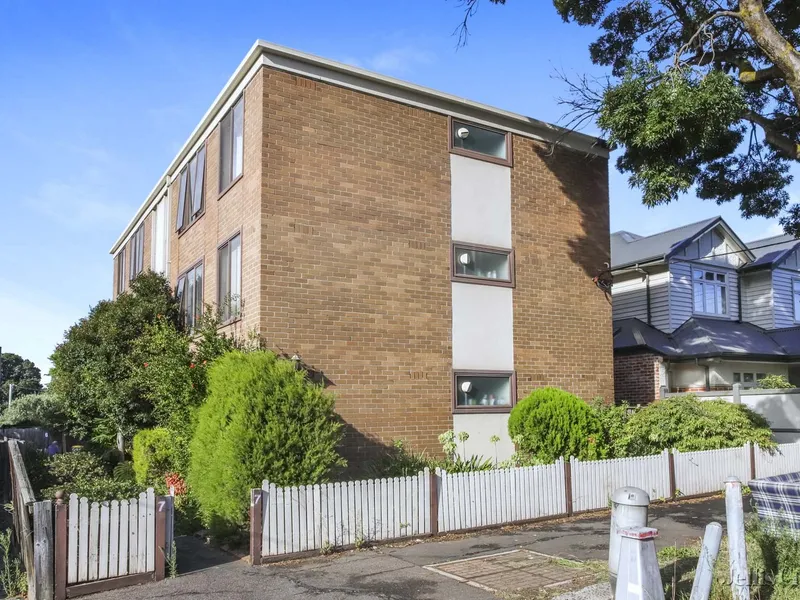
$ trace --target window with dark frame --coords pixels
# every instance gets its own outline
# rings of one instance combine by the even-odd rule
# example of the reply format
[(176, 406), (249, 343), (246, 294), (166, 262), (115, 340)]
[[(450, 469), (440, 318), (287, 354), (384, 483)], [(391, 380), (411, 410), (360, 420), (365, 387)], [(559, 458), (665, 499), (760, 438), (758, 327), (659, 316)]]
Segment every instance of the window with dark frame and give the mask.
[(513, 287), (515, 283), (515, 275), (514, 254), (513, 250), (458, 242), (452, 242), (451, 247), (451, 280), (507, 287)]
[(177, 215), (177, 231), (181, 232), (192, 224), (202, 215), (204, 208), (204, 183), (206, 148), (204, 143), (197, 152), (190, 160), (179, 175), (179, 193)]
[(450, 119), (450, 131), (449, 142), (450, 152), (510, 166), (511, 162), (511, 137), (509, 132), (500, 131), (454, 119)]
[(123, 247), (119, 252), (116, 258), (117, 266), (117, 273), (116, 290), (118, 295), (123, 293), (125, 290), (125, 248)]
[(200, 262), (179, 277), (176, 290), (185, 327), (190, 330), (195, 328), (203, 314), (203, 264)]
[(241, 234), (237, 234), (218, 248), (218, 296), (217, 301), (221, 319), (224, 323), (237, 319), (241, 314)]
[(225, 115), (220, 122), (220, 152), (219, 189), (220, 193), (226, 190), (243, 172), (243, 98), (240, 98)]
[(453, 371), (453, 412), (509, 412), (516, 402), (516, 380), (514, 371)]
[(129, 281), (134, 279), (143, 271), (144, 232), (143, 223), (136, 231), (129, 241), (130, 253)]

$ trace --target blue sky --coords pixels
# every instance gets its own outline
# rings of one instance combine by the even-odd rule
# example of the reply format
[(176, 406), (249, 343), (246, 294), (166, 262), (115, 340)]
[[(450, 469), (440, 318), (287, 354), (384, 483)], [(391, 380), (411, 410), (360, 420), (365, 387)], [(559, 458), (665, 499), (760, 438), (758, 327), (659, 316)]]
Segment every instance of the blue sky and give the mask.
[[(472, 23), (468, 46), (457, 50), (453, 32), (462, 15), (455, 0), (407, 0), (401, 3), (376, 0), (209, 2), (203, 0), (158, 2), (0, 0), (0, 175), (4, 184), (0, 199), (0, 347), (31, 359), (45, 371), (50, 368), (47, 358), (67, 327), (111, 293), (112, 265), (109, 248), (257, 37), (553, 122), (564, 112), (555, 100), (565, 91), (553, 72), (604, 74), (590, 63), (587, 48), (595, 32), (560, 22), (549, 0), (510, 0), (506, 7), (482, 6)], [(721, 213), (746, 240), (778, 232), (777, 225), (761, 218), (743, 222), (734, 205), (722, 206), (690, 199), (652, 211), (642, 206), (638, 194), (611, 168), (611, 230), (626, 229), (645, 234)]]

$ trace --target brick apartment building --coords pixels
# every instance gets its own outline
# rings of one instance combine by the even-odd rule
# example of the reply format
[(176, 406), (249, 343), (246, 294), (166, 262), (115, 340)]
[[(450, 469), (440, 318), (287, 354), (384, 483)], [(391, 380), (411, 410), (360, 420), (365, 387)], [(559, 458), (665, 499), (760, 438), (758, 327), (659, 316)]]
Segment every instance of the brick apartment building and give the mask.
[(351, 458), (369, 454), (380, 444), (403, 438), (416, 448), (438, 451), (437, 434), (452, 428), (469, 431), (468, 453), (495, 454), (489, 438), (497, 433), (500, 458), (513, 452), (505, 426), (511, 406), (537, 386), (556, 385), (584, 397), (613, 397), (611, 305), (591, 279), (609, 260), (607, 150), (594, 138), (564, 131), (546, 123), (349, 66), (259, 41), (255, 44), (113, 246), (115, 295), (127, 290), (130, 279), (147, 267), (166, 274), (180, 295), (189, 322), (205, 303), (221, 307), (230, 331), (242, 335), (256, 330), (274, 350), (298, 357), (325, 380), (348, 427), (347, 450)]

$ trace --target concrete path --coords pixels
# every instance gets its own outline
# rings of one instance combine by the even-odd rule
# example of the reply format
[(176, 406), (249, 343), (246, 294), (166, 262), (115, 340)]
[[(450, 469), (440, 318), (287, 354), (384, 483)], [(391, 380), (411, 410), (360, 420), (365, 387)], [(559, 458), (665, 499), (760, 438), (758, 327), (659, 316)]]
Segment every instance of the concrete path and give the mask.
[[(442, 599), (475, 600), (497, 599), (495, 594), (446, 577), (428, 570), (424, 566), (522, 548), (563, 558), (582, 560), (607, 560), (609, 514), (603, 513), (594, 516), (438, 539), (398, 546), (387, 546), (251, 568), (245, 561), (206, 546), (194, 538), (178, 538), (180, 576), (176, 579), (95, 595), (94, 600), (141, 600), (153, 598), (190, 598), (194, 600), (234, 600), (300, 598), (319, 598), (327, 600), (434, 600)], [(701, 537), (706, 524), (713, 520), (725, 522), (724, 499), (717, 499), (664, 505), (651, 508), (651, 524), (660, 530), (659, 547), (676, 544), (684, 545)]]

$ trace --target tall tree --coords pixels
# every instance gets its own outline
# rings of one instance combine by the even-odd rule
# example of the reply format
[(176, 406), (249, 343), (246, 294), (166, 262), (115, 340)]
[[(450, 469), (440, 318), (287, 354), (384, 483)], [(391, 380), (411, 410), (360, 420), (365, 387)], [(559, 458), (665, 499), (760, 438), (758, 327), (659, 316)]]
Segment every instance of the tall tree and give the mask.
[(0, 370), (0, 408), (6, 406), (8, 400), (9, 384), (15, 384), (14, 396), (19, 397), (23, 395), (38, 393), (42, 390), (40, 369), (31, 361), (13, 353), (3, 353), (0, 359), (2, 363)]
[[(742, 216), (779, 217), (786, 231), (800, 237), (800, 205), (791, 203), (787, 188), (792, 180), (789, 167), (800, 160), (800, 7), (794, 0), (552, 0), (563, 20), (600, 29), (601, 35), (589, 48), (593, 63), (611, 68), (606, 81), (594, 81), (585, 77), (568, 83), (572, 94), (564, 101), (570, 109), (568, 124), (572, 128), (594, 118), (612, 145), (622, 148), (616, 167), (629, 175), (630, 184), (642, 190), (644, 203), (653, 206), (670, 202), (694, 187), (698, 197), (723, 203), (738, 199)], [(461, 31), (462, 41), (480, 0), (463, 0), (466, 12)], [(492, 4), (505, 4), (507, 0), (490, 0)]]

